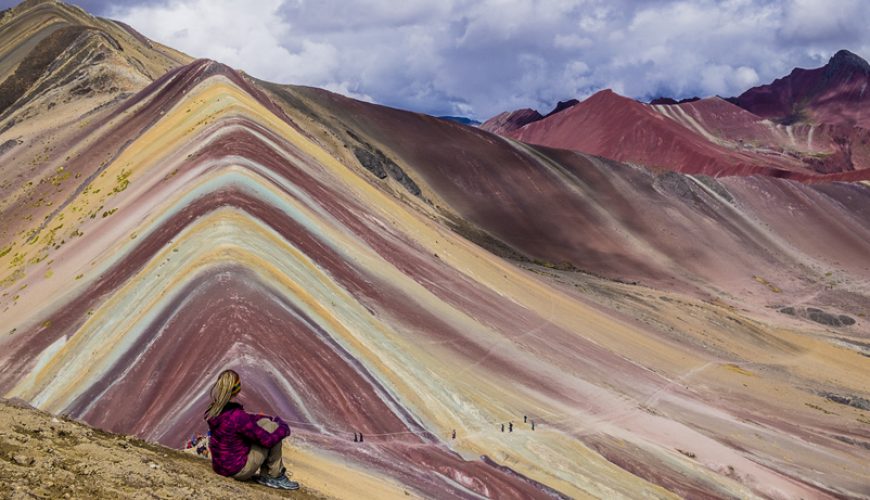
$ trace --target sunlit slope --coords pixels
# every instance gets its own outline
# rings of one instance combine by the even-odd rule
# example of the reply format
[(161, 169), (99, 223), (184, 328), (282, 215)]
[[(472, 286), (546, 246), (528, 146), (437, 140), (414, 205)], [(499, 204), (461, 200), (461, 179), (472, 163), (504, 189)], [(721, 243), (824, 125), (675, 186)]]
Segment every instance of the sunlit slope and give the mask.
[[(864, 394), (865, 357), (816, 335), (770, 327), (728, 308), (635, 286), (621, 290), (634, 309), (650, 308), (658, 319), (681, 317), (681, 330), (648, 324), (489, 253), (433, 218), (425, 198), (450, 203), (461, 195), (437, 189), (426, 164), (402, 163), (422, 189), (418, 197), (393, 178), (387, 186), (338, 152), (310, 123), (294, 122), (243, 77), (215, 63), (200, 61), (169, 74), (126, 102), (123, 110), (102, 125), (116, 136), (116, 149), (103, 166), (77, 181), (70, 195), (57, 195), (46, 220), (17, 220), (14, 237), (3, 240), (2, 346), (0, 390), (54, 412), (67, 412), (110, 430), (133, 432), (174, 446), (201, 424), (207, 386), (219, 370), (231, 366), (242, 373), (248, 407), (283, 414), (294, 423), (299, 470), (317, 470), (325, 464), (378, 480), (359, 482), (372, 488), (380, 482), (426, 495), (661, 497), (705, 493), (717, 496), (826, 496), (825, 492), (866, 493), (861, 469), (867, 438), (858, 409), (840, 405), (828, 414), (815, 409), (832, 405), (818, 393)], [(553, 159), (510, 147), (532, 171), (550, 171)], [(357, 138), (378, 129), (349, 124)], [(449, 211), (473, 220), (458, 201)], [(352, 432), (365, 433), (365, 443), (353, 443)], [(513, 421), (514, 431), (501, 433), (501, 424)], [(523, 415), (537, 422), (533, 432)]]
[(4, 11), (0, 17), (0, 45), (3, 49), (0, 59), (0, 76), (5, 78), (14, 71), (15, 67), (25, 60), (39, 43), (56, 31), (65, 28), (77, 26), (102, 33), (117, 50), (124, 52), (128, 61), (139, 68), (143, 75), (152, 79), (158, 77), (169, 67), (191, 61), (188, 56), (146, 38), (128, 26), (116, 21), (94, 17), (78, 7), (53, 0), (28, 0), (11, 9)]
[(52, 213), (54, 200), (70, 196), (74, 180), (88, 175), (109, 160), (126, 138), (107, 132), (105, 125), (122, 113), (125, 99), (148, 85), (171, 69), (192, 61), (189, 57), (150, 41), (124, 24), (91, 16), (79, 8), (54, 1), (29, 1), (3, 12), (0, 22), (0, 163), (4, 172), (0, 181), (0, 215), (5, 223), (0, 228), (0, 239), (8, 238), (22, 218), (41, 219)]
[(92, 108), (110, 101), (121, 93), (137, 91), (170, 69), (191, 61), (190, 57), (151, 41), (124, 24), (91, 16), (79, 8), (52, 0), (26, 1), (4, 12), (0, 20), (0, 125), (2, 132), (50, 110), (52, 114), (64, 115), (65, 108), (76, 109), (69, 104), (86, 104)]

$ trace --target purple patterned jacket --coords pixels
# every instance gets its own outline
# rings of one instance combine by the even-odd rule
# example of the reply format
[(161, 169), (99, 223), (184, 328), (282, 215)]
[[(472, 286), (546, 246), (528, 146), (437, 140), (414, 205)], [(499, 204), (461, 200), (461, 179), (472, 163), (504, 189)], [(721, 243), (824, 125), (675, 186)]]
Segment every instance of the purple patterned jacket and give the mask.
[(286, 437), (290, 435), (290, 427), (279, 417), (266, 417), (278, 424), (278, 428), (271, 434), (257, 424), (258, 420), (265, 417), (245, 412), (241, 404), (229, 401), (218, 416), (207, 420), (211, 433), (209, 444), (212, 456), (212, 462), (213, 470), (218, 474), (224, 476), (231, 476), (239, 472), (245, 465), (252, 444), (258, 444), (266, 448), (270, 448)]

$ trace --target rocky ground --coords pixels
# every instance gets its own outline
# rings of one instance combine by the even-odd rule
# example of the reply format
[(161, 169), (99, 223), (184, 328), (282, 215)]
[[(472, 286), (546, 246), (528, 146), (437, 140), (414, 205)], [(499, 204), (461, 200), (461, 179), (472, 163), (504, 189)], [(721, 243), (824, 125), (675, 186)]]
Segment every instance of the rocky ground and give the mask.
[(12, 401), (0, 400), (0, 498), (16, 499), (35, 498), (73, 498), (92, 499), (115, 498), (294, 498), (301, 499), (324, 498), (305, 488), (295, 492), (274, 490), (252, 483), (242, 483), (213, 474), (209, 462), (198, 457), (128, 436), (111, 434), (65, 418), (57, 417)]

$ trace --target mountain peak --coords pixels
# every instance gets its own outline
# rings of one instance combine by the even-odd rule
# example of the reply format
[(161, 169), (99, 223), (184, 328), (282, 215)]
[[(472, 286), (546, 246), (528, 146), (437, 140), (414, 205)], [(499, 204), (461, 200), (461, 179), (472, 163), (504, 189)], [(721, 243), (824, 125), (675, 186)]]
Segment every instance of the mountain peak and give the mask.
[(826, 65), (826, 76), (830, 76), (845, 70), (857, 70), (865, 74), (870, 75), (870, 65), (865, 59), (850, 51), (843, 49), (835, 53)]
[(565, 110), (579, 103), (580, 101), (576, 99), (569, 99), (564, 101), (559, 101), (552, 111), (551, 111), (544, 117), (548, 117), (555, 114)]
[(587, 98), (584, 102), (588, 101), (593, 102), (612, 102), (635, 101), (616, 92), (609, 88), (605, 88), (596, 92)]
[(775, 80), (771, 83), (752, 88), (730, 101), (757, 115), (788, 125), (800, 121), (866, 127), (870, 126), (870, 116), (865, 112), (870, 104), (870, 93), (865, 92), (870, 79), (870, 65), (865, 59), (846, 49), (836, 52), (824, 66), (811, 69), (796, 68), (787, 76)]
[(529, 123), (543, 119), (545, 117), (536, 110), (528, 108), (524, 108), (513, 111), (507, 111), (493, 117), (481, 124), (480, 128), (490, 132), (500, 134), (515, 130)]

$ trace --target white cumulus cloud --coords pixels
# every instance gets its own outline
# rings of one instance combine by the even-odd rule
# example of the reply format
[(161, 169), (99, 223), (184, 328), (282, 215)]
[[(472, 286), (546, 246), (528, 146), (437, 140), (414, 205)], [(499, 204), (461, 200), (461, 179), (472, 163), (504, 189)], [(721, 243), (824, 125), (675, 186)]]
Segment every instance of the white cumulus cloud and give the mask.
[(484, 119), (508, 108), (535, 107), (546, 113), (558, 100), (583, 97), (607, 87), (634, 98), (733, 95), (786, 74), (794, 67), (821, 66), (837, 49), (846, 48), (863, 56), (870, 56), (870, 3), (862, 0), (693, 0), (380, 0), (121, 0), (78, 0), (94, 12), (122, 20), (152, 38), (196, 56), (216, 59), (265, 80), (319, 86), (365, 100), (435, 114), (462, 114)]

